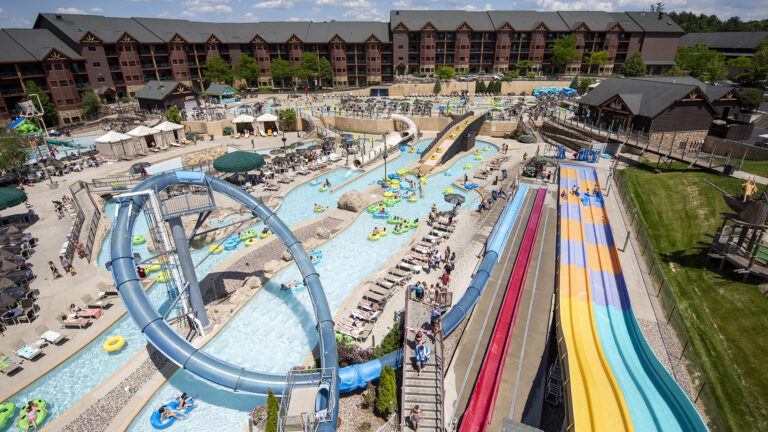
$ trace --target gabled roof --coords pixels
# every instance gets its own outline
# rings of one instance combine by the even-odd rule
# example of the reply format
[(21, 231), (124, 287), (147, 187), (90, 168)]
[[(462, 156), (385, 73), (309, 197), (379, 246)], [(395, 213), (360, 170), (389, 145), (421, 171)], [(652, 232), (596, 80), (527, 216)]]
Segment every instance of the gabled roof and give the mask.
[(680, 46), (692, 47), (698, 44), (705, 44), (711, 49), (746, 49), (753, 50), (759, 43), (767, 40), (768, 36), (768, 32), (714, 32), (712, 33), (689, 33), (682, 36), (680, 40)]
[(219, 95), (223, 92), (228, 89), (235, 93), (238, 93), (235, 89), (230, 86), (225, 84), (214, 83), (209, 85), (209, 86), (203, 93), (207, 95)]
[(644, 30), (629, 16), (624, 12), (607, 12), (607, 14), (611, 16), (626, 32), (640, 32)]
[(65, 14), (49, 13), (40, 13), (35, 23), (35, 28), (42, 27), (41, 20), (45, 20), (58, 29), (76, 43), (89, 31), (97, 37), (107, 43), (115, 43), (125, 32), (134, 37), (137, 41), (145, 43), (158, 43), (163, 42), (153, 33), (133, 19), (127, 18), (106, 17), (98, 15)]
[(685, 98), (694, 91), (701, 91), (705, 96), (704, 100), (711, 106), (708, 95), (700, 86), (687, 80), (683, 82), (673, 82), (665, 80), (640, 78), (608, 78), (580, 99), (580, 103), (591, 106), (600, 106), (616, 96), (620, 97), (633, 115), (654, 118), (664, 110), (676, 102)]
[[(53, 49), (62, 55), (74, 60), (82, 59), (81, 55), (72, 49), (47, 29), (3, 29), (2, 32), (15, 41), (17, 45), (29, 53), (35, 60), (43, 60), (47, 58)], [(14, 46), (7, 47), (3, 44), (0, 48), (0, 52), (3, 52), (2, 56), (7, 49), (15, 55), (21, 54)]]
[[(624, 13), (611, 13), (600, 11), (559, 11), (558, 14), (568, 26), (571, 30), (575, 30), (582, 23), (586, 25), (591, 31), (606, 31), (618, 24), (626, 31), (640, 31), (639, 27)], [(633, 29), (628, 29), (625, 27), (629, 21), (632, 25)]]
[(0, 49), (0, 62), (4, 63), (19, 62), (29, 62), (37, 60), (34, 56), (14, 40), (7, 32), (8, 28), (0, 31), (0, 45), (3, 49)]
[(642, 28), (645, 32), (661, 32), (684, 33), (684, 30), (678, 25), (666, 14), (662, 13), (661, 16), (656, 12), (626, 12), (626, 14)]
[(550, 31), (568, 31), (570, 29), (557, 12), (519, 11), (488, 11), (487, 13), (496, 28), (500, 28), (507, 21), (516, 31), (530, 31), (536, 28), (540, 24), (544, 24)]
[(475, 31), (494, 31), (495, 27), (487, 12), (470, 12), (458, 10), (392, 10), (390, 13), (390, 24), (392, 29), (401, 23), (411, 31), (419, 31), (425, 24), (430, 23), (439, 30), (448, 31), (454, 31), (465, 23)]
[[(651, 81), (671, 83), (691, 85), (697, 86), (704, 92), (711, 102), (713, 102), (723, 97), (730, 91), (735, 90), (734, 87), (726, 85), (709, 85), (693, 77), (687, 76), (683, 77), (641, 77), (635, 79), (641, 79)], [(738, 91), (734, 93), (738, 96)]]
[[(140, 25), (162, 42), (168, 42), (177, 34), (190, 43), (206, 43), (213, 34), (218, 39), (224, 39), (224, 26), (220, 24), (207, 22), (194, 22), (186, 20), (155, 18), (131, 18), (134, 22)], [(242, 42), (247, 44), (247, 41)]]
[(136, 93), (135, 98), (138, 99), (159, 100), (163, 100), (180, 86), (184, 87), (184, 90), (191, 91), (186, 85), (180, 82), (174, 81), (151, 80), (140, 90)]
[(357, 43), (365, 42), (372, 35), (384, 43), (390, 41), (389, 32), (389, 27), (387, 23), (371, 21), (347, 21), (343, 22), (338, 21), (334, 22), (311, 22), (307, 31), (304, 41), (308, 43), (325, 43), (329, 41), (336, 35), (337, 35), (346, 42)]

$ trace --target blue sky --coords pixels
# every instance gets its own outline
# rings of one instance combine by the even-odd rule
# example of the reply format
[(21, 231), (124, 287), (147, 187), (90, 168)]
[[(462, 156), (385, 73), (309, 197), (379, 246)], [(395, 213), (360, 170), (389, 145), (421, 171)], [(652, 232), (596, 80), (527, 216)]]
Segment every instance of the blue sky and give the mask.
[[(298, 20), (388, 20), (389, 9), (449, 9), (481, 11), (490, 9), (553, 10), (604, 10), (609, 11), (648, 10), (651, 0), (645, 0), (459, 0), (260, 0), (73, 0), (36, 0), (16, 1), (2, 0), (0, 4), (0, 27), (31, 27), (38, 12), (78, 13), (122, 17), (159, 17), (221, 22), (244, 22)], [(697, 13), (714, 14), (723, 19), (736, 15), (746, 19), (765, 19), (768, 15), (768, 5), (765, 0), (724, 1), (720, 0), (667, 0), (667, 10), (681, 11), (686, 10)]]

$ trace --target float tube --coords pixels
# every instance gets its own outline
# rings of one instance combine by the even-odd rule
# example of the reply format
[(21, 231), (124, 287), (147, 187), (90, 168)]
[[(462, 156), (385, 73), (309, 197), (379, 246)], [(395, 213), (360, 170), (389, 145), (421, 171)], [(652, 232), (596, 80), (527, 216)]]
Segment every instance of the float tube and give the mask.
[[(26, 403), (20, 412), (19, 419), (17, 422), (17, 427), (21, 430), (27, 430), (27, 419), (25, 414), (29, 403)], [(38, 410), (35, 422), (38, 427), (45, 419), (48, 413), (43, 410)], [(47, 402), (42, 399), (34, 399), (32, 402), (38, 407), (43, 408), (47, 408)]]

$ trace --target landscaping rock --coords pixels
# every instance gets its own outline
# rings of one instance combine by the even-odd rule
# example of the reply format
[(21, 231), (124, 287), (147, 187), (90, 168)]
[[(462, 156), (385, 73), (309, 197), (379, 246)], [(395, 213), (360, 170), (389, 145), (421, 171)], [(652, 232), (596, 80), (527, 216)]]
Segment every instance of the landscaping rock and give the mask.
[(329, 230), (323, 226), (319, 226), (321, 227), (318, 227), (315, 233), (315, 237), (319, 239), (326, 240), (330, 238), (331, 234), (330, 230)]
[(366, 202), (361, 193), (355, 190), (350, 190), (352, 191), (345, 192), (340, 198), (338, 202), (338, 208), (340, 209), (358, 213), (365, 209), (367, 207)]
[(287, 250), (286, 250), (282, 253), (281, 258), (282, 260), (287, 262), (292, 260), (293, 258), (289, 251)]
[(260, 277), (258, 276), (248, 276), (243, 282), (242, 288), (243, 287), (245, 287), (252, 290), (260, 288), (262, 285), (262, 281)]

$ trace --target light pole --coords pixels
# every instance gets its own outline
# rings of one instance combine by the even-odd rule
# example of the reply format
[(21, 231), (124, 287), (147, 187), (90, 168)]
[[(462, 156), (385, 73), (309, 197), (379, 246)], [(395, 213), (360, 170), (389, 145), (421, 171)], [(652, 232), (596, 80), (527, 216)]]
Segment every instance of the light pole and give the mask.
[(385, 131), (384, 136), (383, 134), (384, 151), (383, 155), (384, 163), (384, 171), (385, 169), (384, 175), (384, 179), (385, 179), (383, 183), (388, 179), (387, 172), (387, 149), (386, 136), (388, 135), (388, 131)]

